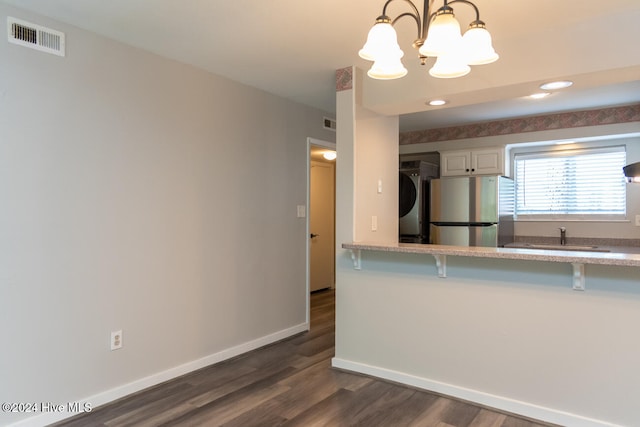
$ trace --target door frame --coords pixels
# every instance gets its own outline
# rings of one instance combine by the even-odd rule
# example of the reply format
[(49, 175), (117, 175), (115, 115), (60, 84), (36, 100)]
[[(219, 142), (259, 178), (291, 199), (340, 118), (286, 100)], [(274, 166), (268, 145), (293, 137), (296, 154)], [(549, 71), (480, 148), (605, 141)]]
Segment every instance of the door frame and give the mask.
[(336, 151), (336, 143), (308, 137), (306, 147), (307, 151), (306, 160), (306, 207), (305, 224), (306, 260), (306, 322), (310, 329), (310, 246), (309, 242), (310, 228), (310, 186), (311, 164), (311, 146), (318, 146)]

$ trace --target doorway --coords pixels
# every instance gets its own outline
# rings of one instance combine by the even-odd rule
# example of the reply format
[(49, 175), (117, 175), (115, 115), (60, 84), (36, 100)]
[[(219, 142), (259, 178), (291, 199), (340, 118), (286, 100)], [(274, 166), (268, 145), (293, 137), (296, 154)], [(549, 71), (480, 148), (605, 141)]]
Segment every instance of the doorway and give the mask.
[(322, 155), (328, 152), (336, 152), (336, 143), (307, 138), (307, 239), (307, 278), (306, 282), (307, 296), (307, 321), (309, 321), (309, 294), (317, 290), (333, 288), (335, 284), (335, 160), (326, 159)]

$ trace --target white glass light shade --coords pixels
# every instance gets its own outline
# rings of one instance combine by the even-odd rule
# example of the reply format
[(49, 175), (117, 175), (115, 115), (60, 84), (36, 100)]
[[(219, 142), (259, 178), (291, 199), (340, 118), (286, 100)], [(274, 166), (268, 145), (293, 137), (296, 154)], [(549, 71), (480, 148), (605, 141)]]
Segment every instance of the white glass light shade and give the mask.
[(377, 22), (371, 29), (368, 34), (367, 40), (364, 46), (359, 52), (360, 57), (367, 60), (374, 61), (379, 57), (397, 56), (401, 51), (397, 41), (397, 35), (395, 30), (390, 23), (384, 22)]
[(454, 50), (452, 52), (440, 55), (437, 59), (433, 67), (429, 71), (430, 75), (437, 78), (455, 78), (464, 76), (470, 72), (470, 68), (467, 64), (463, 56), (459, 54), (459, 51)]
[(452, 13), (443, 13), (436, 16), (429, 26), (427, 37), (424, 43), (419, 49), (419, 53), (424, 56), (431, 57), (435, 57), (445, 53), (450, 50), (452, 46), (457, 46), (462, 40), (459, 24)]
[[(375, 79), (388, 80), (400, 78), (406, 75), (408, 71), (403, 65), (400, 59), (402, 55), (394, 57), (383, 57), (376, 59), (370, 70), (367, 73), (368, 76)], [(402, 51), (400, 51), (401, 55)]]
[(490, 34), (484, 27), (476, 26), (468, 29), (463, 36), (463, 47), (465, 52), (465, 56), (469, 65), (477, 65), (488, 64), (496, 61), (499, 57), (492, 46), (492, 39)]

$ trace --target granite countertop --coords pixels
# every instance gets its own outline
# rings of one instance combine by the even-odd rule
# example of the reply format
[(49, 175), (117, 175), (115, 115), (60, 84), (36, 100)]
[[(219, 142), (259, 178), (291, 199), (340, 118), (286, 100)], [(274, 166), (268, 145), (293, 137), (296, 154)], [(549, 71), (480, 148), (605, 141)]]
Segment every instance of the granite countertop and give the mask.
[(640, 267), (640, 247), (608, 247), (612, 252), (599, 252), (577, 251), (510, 248), (476, 247), (438, 245), (426, 244), (400, 243), (395, 242), (383, 243), (352, 242), (342, 244), (343, 249), (386, 252), (422, 254), (488, 258), (539, 261), (582, 264), (592, 264)]
[[(505, 248), (523, 249), (532, 250), (552, 250), (552, 247), (558, 246), (558, 249), (564, 252), (571, 251), (572, 246), (578, 248), (577, 252), (590, 252), (611, 253), (640, 254), (640, 246), (617, 246), (605, 245), (589, 244), (585, 245), (581, 244), (572, 245), (570, 244), (564, 245), (541, 243), (543, 244), (535, 243), (515, 242), (510, 244), (505, 245)], [(544, 246), (552, 246), (546, 249)]]

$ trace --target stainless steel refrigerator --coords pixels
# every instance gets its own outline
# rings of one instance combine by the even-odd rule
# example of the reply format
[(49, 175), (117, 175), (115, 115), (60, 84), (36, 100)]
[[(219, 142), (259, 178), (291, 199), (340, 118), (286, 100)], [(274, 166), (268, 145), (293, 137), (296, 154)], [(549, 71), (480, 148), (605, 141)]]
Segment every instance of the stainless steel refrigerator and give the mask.
[(499, 176), (478, 176), (474, 177), (448, 177), (431, 180), (430, 203), (430, 243), (446, 245), (498, 247), (513, 242), (514, 230), (514, 184), (512, 179)]

